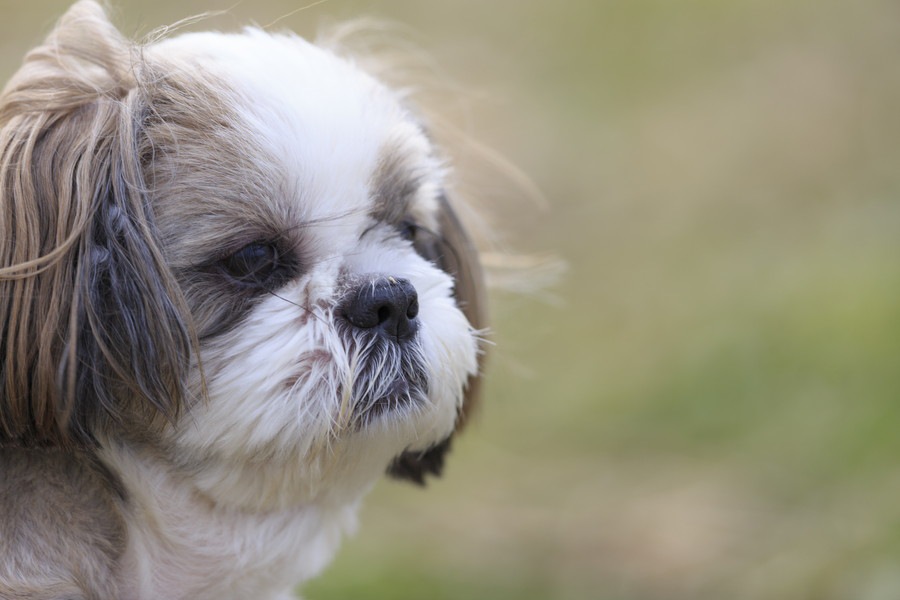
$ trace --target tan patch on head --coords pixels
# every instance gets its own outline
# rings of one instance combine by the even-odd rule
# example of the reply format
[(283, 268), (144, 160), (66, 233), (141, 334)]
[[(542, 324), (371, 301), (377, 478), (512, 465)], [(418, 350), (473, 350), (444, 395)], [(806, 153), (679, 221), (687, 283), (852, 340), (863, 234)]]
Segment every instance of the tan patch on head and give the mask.
[(139, 150), (162, 249), (169, 265), (182, 288), (200, 340), (223, 334), (236, 326), (262, 297), (261, 290), (233, 285), (223, 273), (220, 262), (248, 245), (259, 244), (277, 246), (280, 260), (292, 267), (291, 274), (298, 275), (309, 254), (308, 220), (282, 162), (267, 149), (245, 113), (254, 100), (244, 96), (234, 85), (200, 63), (196, 64), (170, 58), (165, 53), (148, 53), (140, 86), (148, 109), (141, 133)]
[(375, 220), (393, 225), (401, 225), (405, 219), (432, 231), (438, 226), (435, 217), (437, 205), (435, 200), (440, 192), (441, 168), (423, 134), (411, 124), (405, 123), (402, 129), (396, 132), (393, 138), (380, 148), (378, 162), (370, 182), (373, 205), (371, 213)]
[(193, 64), (188, 72), (180, 63), (148, 62), (140, 88), (149, 110), (143, 125), (140, 153), (163, 245), (171, 265), (176, 269), (197, 265), (197, 261), (209, 256), (224, 240), (246, 238), (248, 242), (261, 235), (277, 235), (288, 220), (289, 204), (277, 202), (279, 177), (274, 167), (277, 163), (256, 140), (257, 134), (246, 126), (239, 113), (242, 100), (227, 82)]

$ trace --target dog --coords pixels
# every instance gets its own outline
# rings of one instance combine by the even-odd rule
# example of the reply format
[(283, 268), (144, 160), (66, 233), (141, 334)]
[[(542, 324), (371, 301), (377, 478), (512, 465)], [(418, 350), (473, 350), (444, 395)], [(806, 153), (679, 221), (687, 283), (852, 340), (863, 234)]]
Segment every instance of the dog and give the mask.
[(126, 40), (94, 0), (81, 0), (69, 9), (43, 44), (31, 51), (0, 95), (0, 495), (0, 598), (156, 600), (290, 597), (295, 586), (321, 571), (334, 555), (365, 494), (384, 473), (418, 483), (440, 472), (450, 443), (476, 402), (486, 318), (484, 278), (476, 248), (459, 217), (447, 185), (449, 166), (405, 96), (385, 86), (344, 57), (292, 35), (249, 29), (239, 33), (185, 33), (140, 45)]

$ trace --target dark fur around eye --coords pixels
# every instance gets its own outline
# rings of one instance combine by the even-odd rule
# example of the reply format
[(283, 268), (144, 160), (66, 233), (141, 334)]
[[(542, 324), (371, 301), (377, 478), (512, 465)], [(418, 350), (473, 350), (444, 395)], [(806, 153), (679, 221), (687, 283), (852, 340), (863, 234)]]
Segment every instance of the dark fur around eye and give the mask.
[(240, 322), (260, 300), (271, 294), (277, 294), (280, 289), (291, 280), (302, 275), (300, 242), (273, 236), (246, 243), (252, 237), (245, 237), (243, 242), (234, 242), (210, 256), (206, 262), (179, 269), (175, 274), (180, 284), (201, 342), (229, 331)]

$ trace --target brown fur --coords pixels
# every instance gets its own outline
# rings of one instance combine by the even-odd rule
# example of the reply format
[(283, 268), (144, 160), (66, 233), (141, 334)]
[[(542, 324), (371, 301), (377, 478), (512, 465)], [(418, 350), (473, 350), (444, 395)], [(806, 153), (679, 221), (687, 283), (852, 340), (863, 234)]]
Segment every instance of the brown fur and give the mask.
[(110, 485), (109, 475), (86, 454), (59, 449), (0, 448), (0, 504), (2, 508), (3, 534), (0, 538), (0, 556), (4, 560), (0, 573), (0, 599), (78, 598), (104, 600), (116, 597), (115, 565), (124, 550), (125, 543), (124, 522), (119, 513), (115, 487)]
[(0, 414), (0, 440), (31, 444), (64, 444), (89, 441), (95, 428), (139, 414), (149, 423), (159, 413), (173, 419), (180, 409), (191, 339), (183, 318), (181, 296), (157, 246), (154, 225), (148, 212), (137, 146), (138, 124), (132, 118), (142, 100), (131, 75), (131, 50), (95, 3), (83, 2), (72, 8), (44, 44), (27, 55), (25, 63), (0, 96), (0, 263), (0, 383), (4, 400)]
[[(241, 247), (218, 248), (223, 239), (254, 241), (275, 235), (303, 243), (302, 236), (278, 230), (279, 223), (302, 222), (302, 216), (278, 214), (297, 209), (277, 199), (297, 196), (280, 188), (277, 174), (260, 171), (266, 155), (236, 124), (227, 87), (201, 73), (153, 63), (115, 30), (97, 4), (82, 0), (69, 11), (43, 45), (32, 51), (0, 95), (0, 598), (96, 599), (117, 597), (119, 563), (126, 546), (125, 525), (135, 506), (95, 458), (96, 446), (118, 438), (143, 436), (152, 440), (159, 424), (178, 418), (204, 390), (193, 386), (199, 342), (232, 326), (252, 301), (237, 294), (220, 294), (203, 280), (204, 260), (213, 263)], [(446, 198), (441, 199), (430, 248), (416, 248), (455, 278), (457, 302), (475, 329), (486, 326), (482, 278), (476, 251)], [(391, 471), (415, 482), (439, 470), (450, 441), (418, 455), (402, 455)], [(379, 193), (393, 198), (409, 189), (409, 174), (399, 172), (384, 181)], [(470, 414), (477, 395), (477, 378), (471, 379), (458, 425)], [(254, 204), (239, 201), (247, 196), (270, 200)], [(242, 190), (227, 187), (242, 181)]]
[[(444, 246), (439, 264), (441, 268), (452, 275), (455, 281), (455, 294), (458, 304), (472, 326), (475, 330), (485, 331), (488, 325), (487, 300), (484, 287), (484, 277), (477, 249), (453, 209), (446, 197), (442, 197), (439, 218), (439, 225)], [(480, 377), (472, 377), (469, 381), (463, 406), (457, 424), (457, 432), (465, 425), (466, 421), (475, 409), (480, 392)], [(483, 371), (485, 355), (483, 346), (479, 360), (479, 372)]]

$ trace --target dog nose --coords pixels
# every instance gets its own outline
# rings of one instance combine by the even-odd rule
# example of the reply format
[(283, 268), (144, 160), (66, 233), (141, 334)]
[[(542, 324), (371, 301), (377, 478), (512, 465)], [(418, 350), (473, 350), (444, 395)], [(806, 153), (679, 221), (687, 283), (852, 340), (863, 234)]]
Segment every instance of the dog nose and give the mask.
[(401, 342), (409, 341), (415, 334), (418, 327), (417, 315), (419, 310), (417, 293), (413, 285), (406, 279), (390, 277), (379, 277), (358, 286), (351, 294), (344, 310), (345, 317), (354, 326), (361, 329), (374, 329)]

